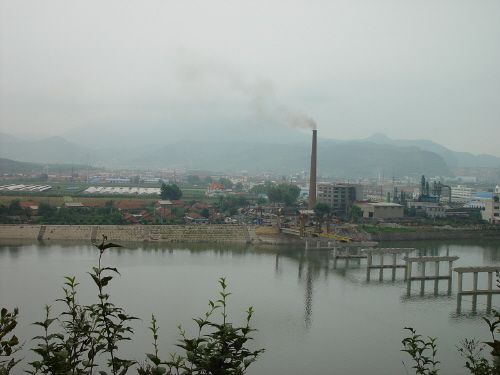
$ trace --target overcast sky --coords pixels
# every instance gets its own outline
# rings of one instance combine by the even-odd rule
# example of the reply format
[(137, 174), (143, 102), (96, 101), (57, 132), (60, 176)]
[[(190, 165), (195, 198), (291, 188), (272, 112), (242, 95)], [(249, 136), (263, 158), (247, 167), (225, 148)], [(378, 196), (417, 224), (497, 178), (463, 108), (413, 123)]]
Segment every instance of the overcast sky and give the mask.
[(147, 128), (148, 119), (160, 120), (170, 127), (183, 120), (207, 127), (230, 118), (235, 128), (251, 120), (269, 127), (279, 123), (307, 130), (316, 123), (320, 136), (337, 139), (361, 139), (379, 131), (394, 139), (430, 139), (453, 150), (500, 155), (500, 0), (294, 1), (206, 1), (100, 0), (42, 1), (0, 0), (1, 22), (0, 110), (1, 130), (8, 133), (44, 133), (56, 135), (82, 125), (135, 119)]

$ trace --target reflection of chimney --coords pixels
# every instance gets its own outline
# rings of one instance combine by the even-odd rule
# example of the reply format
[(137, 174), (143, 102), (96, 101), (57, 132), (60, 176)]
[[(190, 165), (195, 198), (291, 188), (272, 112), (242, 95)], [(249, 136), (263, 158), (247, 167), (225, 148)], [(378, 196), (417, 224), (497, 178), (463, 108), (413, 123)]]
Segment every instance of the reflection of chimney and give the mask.
[(312, 145), (311, 161), (310, 174), (309, 193), (308, 210), (312, 210), (314, 205), (316, 204), (316, 177), (317, 173), (316, 169), (317, 149), (317, 130), (313, 130)]

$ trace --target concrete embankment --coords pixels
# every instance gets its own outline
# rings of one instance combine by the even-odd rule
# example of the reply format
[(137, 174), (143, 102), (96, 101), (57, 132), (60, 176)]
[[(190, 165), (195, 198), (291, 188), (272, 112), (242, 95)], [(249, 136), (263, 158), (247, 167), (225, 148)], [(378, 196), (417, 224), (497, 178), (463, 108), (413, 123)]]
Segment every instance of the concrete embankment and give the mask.
[[(241, 225), (209, 225), (152, 226), (85, 225), (0, 225), (0, 239), (64, 240), (86, 240), (94, 242), (100, 241), (104, 235), (110, 241), (153, 242), (206, 243), (262, 243), (282, 245), (289, 244), (300, 244), (305, 242), (296, 236), (287, 235), (279, 233), (276, 227), (262, 227), (245, 224)], [(354, 226), (346, 226), (345, 230), (349, 229), (347, 234), (343, 233), (337, 234), (352, 238), (359, 237), (366, 241), (404, 241), (427, 240), (456, 239), (500, 238), (500, 230), (462, 230), (397, 232), (367, 233)], [(323, 241), (332, 241), (325, 237)]]
[(496, 238), (500, 238), (500, 230), (447, 230), (445, 231), (428, 231), (406, 232), (370, 233), (364, 233), (363, 238), (372, 241), (380, 242), (381, 241), (407, 241), (430, 240), (468, 239)]
[(108, 241), (160, 242), (212, 243), (256, 243), (263, 242), (255, 233), (255, 227), (244, 225), (201, 225), (171, 226), (138, 226), (94, 225), (0, 225), (0, 238), (7, 239), (62, 240), (85, 240), (98, 241), (106, 236)]

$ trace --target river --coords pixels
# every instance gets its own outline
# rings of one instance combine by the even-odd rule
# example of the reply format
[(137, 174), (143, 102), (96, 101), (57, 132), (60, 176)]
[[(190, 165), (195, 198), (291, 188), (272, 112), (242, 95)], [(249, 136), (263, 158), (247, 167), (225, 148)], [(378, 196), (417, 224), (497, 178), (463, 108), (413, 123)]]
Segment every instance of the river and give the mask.
[[(151, 314), (155, 313), (160, 329), (160, 353), (167, 359), (169, 353), (175, 352), (179, 325), (191, 336), (196, 335), (195, 324), (190, 319), (204, 315), (208, 308), (208, 300), (219, 299), (219, 277), (226, 277), (229, 291), (228, 304), (229, 320), (238, 325), (244, 324), (245, 310), (251, 305), (255, 311), (251, 326), (258, 329), (251, 344), (252, 349), (265, 348), (266, 352), (248, 370), (249, 375), (356, 374), (391, 375), (412, 373), (410, 357), (401, 351), (406, 327), (414, 327), (419, 334), (437, 337), (440, 374), (469, 374), (462, 366), (466, 363), (455, 347), (464, 338), (489, 339), (487, 327), (481, 317), (487, 314), (487, 296), (478, 296), (475, 305), (471, 296), (464, 296), (457, 312), (457, 275), (453, 275), (450, 291), (447, 280), (406, 283), (402, 268), (393, 274), (391, 270), (372, 270), (367, 278), (366, 259), (334, 262), (331, 250), (306, 250), (302, 247), (286, 247), (255, 245), (154, 244), (122, 243), (123, 248), (108, 249), (103, 256), (104, 266), (117, 267), (122, 275), (110, 282), (109, 291), (113, 302), (141, 320), (136, 322), (134, 340), (123, 347), (122, 357), (131, 356), (142, 361), (145, 352), (152, 352), (152, 338), (148, 329)], [(97, 265), (98, 251), (88, 242), (43, 242), (3, 240), (0, 246), (0, 307), (20, 307), (20, 317), (16, 335), (26, 343), (23, 353), (27, 358), (12, 371), (17, 374), (30, 367), (25, 362), (35, 358), (27, 349), (34, 345), (29, 339), (42, 331), (29, 323), (44, 319), (44, 305), (51, 303), (56, 311), (58, 303), (53, 300), (62, 297), (63, 276), (75, 276), (80, 283), (78, 297), (81, 303), (96, 303), (97, 290), (87, 271)], [(414, 255), (441, 255), (460, 256), (453, 266), (500, 265), (500, 244), (498, 240), (382, 242), (377, 247), (413, 247), (419, 250)], [(492, 309), (500, 307), (500, 295), (493, 295)], [(465, 277), (464, 286), (470, 285), (471, 281)], [(486, 282), (480, 278), (480, 288)]]

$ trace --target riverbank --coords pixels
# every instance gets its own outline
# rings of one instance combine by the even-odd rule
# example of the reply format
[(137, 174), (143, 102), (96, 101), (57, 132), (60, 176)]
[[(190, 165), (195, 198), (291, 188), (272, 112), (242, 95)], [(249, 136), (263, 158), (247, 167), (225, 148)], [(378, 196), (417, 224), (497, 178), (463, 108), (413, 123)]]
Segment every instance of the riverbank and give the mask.
[(470, 230), (454, 229), (456, 230), (436, 231), (401, 232), (365, 233), (363, 237), (368, 240), (377, 242), (384, 241), (407, 241), (430, 240), (464, 239), (481, 239), (485, 238), (494, 239), (500, 239), (500, 230)]
[[(279, 233), (275, 227), (270, 227), (242, 224), (240, 225), (215, 225), (137, 226), (101, 225), (0, 225), (0, 239), (28, 239), (44, 241), (57, 240), (87, 240), (95, 242), (106, 236), (109, 241), (156, 242), (203, 243), (262, 243), (280, 245), (305, 242), (298, 237)], [(349, 225), (349, 237), (359, 237), (367, 241), (404, 241), (427, 240), (458, 239), (500, 238), (500, 230), (473, 230), (461, 229), (417, 231), (368, 233), (356, 226)], [(324, 241), (331, 241), (325, 237)]]

